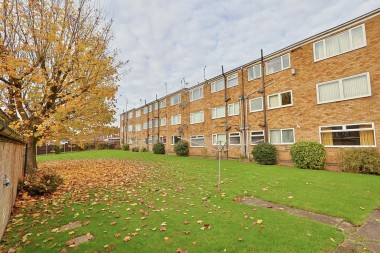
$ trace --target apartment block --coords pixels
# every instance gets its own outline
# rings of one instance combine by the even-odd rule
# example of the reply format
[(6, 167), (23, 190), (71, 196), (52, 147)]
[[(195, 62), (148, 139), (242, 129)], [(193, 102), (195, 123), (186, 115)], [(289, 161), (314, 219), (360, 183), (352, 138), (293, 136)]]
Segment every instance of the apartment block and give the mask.
[(215, 156), (220, 145), (225, 145), (224, 156), (229, 158), (250, 157), (254, 145), (263, 141), (269, 142), (275, 145), (278, 151), (278, 160), (280, 164), (291, 164), (289, 151), (292, 144), (298, 141), (313, 141), (323, 144), (327, 152), (326, 164), (332, 169), (339, 164), (344, 148), (376, 147), (379, 151), (380, 133), (380, 8), (367, 14), (243, 65), (189, 88), (185, 88), (129, 111), (121, 115), (121, 140), (135, 147), (146, 147), (149, 151), (157, 140), (164, 142), (168, 153), (173, 153), (173, 146), (180, 138), (190, 142), (190, 156)]

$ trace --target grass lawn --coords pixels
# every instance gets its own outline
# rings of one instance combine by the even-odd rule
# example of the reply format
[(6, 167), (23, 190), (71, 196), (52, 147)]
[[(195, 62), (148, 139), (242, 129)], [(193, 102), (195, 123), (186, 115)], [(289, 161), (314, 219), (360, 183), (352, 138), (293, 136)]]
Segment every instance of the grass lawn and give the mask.
[[(218, 164), (216, 159), (209, 159), (127, 152), (118, 150), (90, 151), (37, 157), (41, 166), (49, 165), (70, 177), (70, 183), (66, 181), (65, 186), (59, 193), (50, 198), (27, 204), (13, 216), (0, 247), (0, 251), (18, 245), (18, 252), (58, 252), (65, 247), (65, 242), (74, 237), (88, 233), (94, 234), (95, 240), (75, 248), (66, 248), (68, 252), (175, 252), (178, 248), (185, 249), (189, 252), (332, 252), (344, 239), (344, 234), (332, 227), (284, 213), (240, 204), (233, 201), (234, 197), (253, 196), (269, 201), (342, 218), (356, 224), (361, 224), (373, 209), (380, 205), (380, 177), (376, 176), (305, 170), (280, 166), (266, 166), (229, 160), (221, 162), (222, 168), (222, 193), (217, 193)], [(57, 228), (72, 221), (89, 222), (88, 225), (64, 232), (57, 232)], [(141, 168), (137, 172), (129, 176), (120, 169), (120, 162), (124, 162), (121, 166)], [(60, 169), (57, 160), (62, 160), (64, 166)], [(81, 163), (72, 162), (80, 159), (87, 159)], [(91, 159), (104, 159), (97, 161), (86, 161)]]

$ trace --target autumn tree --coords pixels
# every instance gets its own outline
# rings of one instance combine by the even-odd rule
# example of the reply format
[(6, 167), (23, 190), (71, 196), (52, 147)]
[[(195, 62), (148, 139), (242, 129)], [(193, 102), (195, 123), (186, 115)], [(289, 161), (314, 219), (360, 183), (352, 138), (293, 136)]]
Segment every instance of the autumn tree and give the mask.
[(111, 21), (107, 21), (101, 10), (97, 9), (91, 0), (2, 0), (0, 8), (0, 107), (12, 120), (11, 126), (23, 134), (27, 140), (28, 148), (27, 167), (32, 170), (37, 168), (36, 157), (36, 145), (38, 141), (72, 135), (85, 137), (87, 133), (112, 121), (115, 104), (115, 95), (117, 88), (118, 72), (123, 63), (117, 60), (117, 52), (109, 50), (112, 39)]

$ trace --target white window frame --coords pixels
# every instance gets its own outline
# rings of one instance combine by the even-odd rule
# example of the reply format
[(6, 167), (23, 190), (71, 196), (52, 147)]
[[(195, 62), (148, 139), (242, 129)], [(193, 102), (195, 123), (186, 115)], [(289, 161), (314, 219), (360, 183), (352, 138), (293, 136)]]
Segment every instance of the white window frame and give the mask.
[[(228, 104), (228, 116), (234, 116), (239, 115), (240, 111), (240, 104), (239, 102), (235, 102), (237, 103)], [(232, 109), (232, 114), (231, 111), (231, 107)], [(235, 111), (237, 108), (237, 112)], [(238, 108), (235, 107), (237, 106)]]
[[(248, 68), (247, 71), (248, 81), (251, 81), (262, 77), (262, 75), (261, 64), (257, 64), (255, 65), (254, 65)], [(256, 76), (255, 73), (255, 68), (258, 67), (259, 67), (259, 74), (260, 72), (259, 76)], [(249, 75), (250, 71), (252, 72), (252, 76)]]
[[(213, 93), (218, 92), (225, 89), (224, 83), (224, 79), (220, 79), (218, 80), (217, 80), (211, 83), (211, 93)], [(222, 86), (220, 87), (216, 85), (220, 83), (221, 81)]]
[[(348, 100), (360, 98), (369, 97), (372, 95), (371, 87), (371, 83), (369, 71), (365, 73), (359, 74), (352, 76), (347, 77), (339, 79), (327, 81), (327, 82), (320, 83), (316, 85), (317, 100), (317, 104), (322, 104), (335, 102)], [(358, 96), (346, 98), (344, 98), (343, 81), (347, 79), (354, 78), (359, 76), (363, 76), (365, 75), (367, 76), (368, 84), (368, 88), (369, 94)], [(319, 97), (319, 86), (321, 86), (333, 82), (339, 82), (340, 99), (331, 100), (329, 101), (325, 101), (321, 102)]]
[[(229, 140), (229, 145), (233, 146), (237, 146), (241, 145), (241, 136), (240, 132), (232, 132), (234, 133), (229, 133), (229, 137), (228, 142)], [(235, 137), (239, 137), (239, 142), (240, 143), (236, 144), (231, 141), (231, 138), (237, 138)]]
[[(205, 140), (204, 135), (193, 135), (195, 136), (190, 136), (190, 147), (196, 147), (194, 148), (204, 147)], [(201, 145), (193, 145), (192, 139), (193, 140), (200, 140), (203, 139), (203, 145), (199, 146)]]
[[(282, 71), (286, 69), (289, 69), (291, 66), (291, 62), (290, 53), (289, 53), (282, 55), (278, 57), (272, 59), (266, 62), (265, 61), (266, 71), (266, 75), (268, 75), (276, 73)], [(277, 71), (271, 72), (268, 71), (268, 63), (277, 59), (280, 58), (281, 65), (281, 69)], [(289, 57), (289, 65), (288, 67), (284, 68), (284, 64), (283, 57), (285, 56), (288, 55)]]
[[(216, 119), (225, 117), (226, 113), (224, 104), (223, 106), (216, 107), (212, 108), (212, 119)], [(218, 114), (216, 113), (218, 109), (221, 109), (222, 107), (224, 111), (224, 115), (219, 117), (215, 116)]]
[(143, 109), (143, 114), (147, 114), (148, 112), (148, 107), (146, 105)]
[[(256, 98), (250, 99), (249, 102), (250, 112), (256, 112), (263, 111), (264, 105), (264, 101), (263, 97), (258, 97)], [(255, 100), (259, 100), (257, 99), (261, 99), (261, 109), (257, 110), (252, 110), (251, 103), (251, 101)]]
[[(292, 90), (286, 90), (288, 91), (284, 91), (279, 93), (271, 94), (267, 96), (267, 100), (268, 110), (280, 108), (286, 107), (293, 106), (293, 97)], [(285, 93), (287, 93), (290, 92), (291, 94), (291, 103), (286, 105), (282, 105), (282, 102), (281, 95)], [(274, 107), (270, 107), (270, 103), (269, 98), (273, 96), (277, 96), (278, 98), (279, 106)]]
[(159, 106), (159, 102), (155, 102), (154, 105), (154, 110), (158, 110)]
[[(177, 93), (179, 94), (176, 94), (172, 96), (171, 97), (171, 106), (177, 105), (181, 103), (181, 93)], [(175, 101), (175, 98), (178, 97), (178, 102)]]
[(143, 122), (143, 128), (144, 130), (148, 129), (148, 122)]
[(181, 136), (176, 135), (172, 135), (171, 138), (171, 144), (172, 146), (176, 144), (173, 142), (175, 141), (175, 137), (179, 138), (179, 142), (181, 140)]
[(165, 116), (164, 118), (160, 118), (160, 126), (166, 126), (166, 125), (167, 120)]
[(212, 145), (216, 146), (214, 145), (220, 145), (218, 143), (214, 143), (214, 136), (215, 136), (217, 140), (219, 135), (224, 135), (226, 139), (226, 143), (228, 141), (227, 138), (226, 134), (224, 133), (219, 133), (217, 134), (212, 134)]
[[(273, 129), (269, 130), (269, 143), (273, 144), (274, 145), (290, 145), (295, 143), (296, 142), (295, 137), (295, 129), (293, 128), (286, 128), (282, 129)], [(293, 132), (293, 142), (283, 142), (283, 131), (287, 131), (285, 130), (292, 130)], [(272, 131), (280, 131), (280, 136), (281, 142), (279, 143), (272, 143), (270, 139), (271, 137), (271, 136), (270, 132)]]
[(148, 112), (152, 112), (153, 108), (153, 104), (149, 104), (148, 107)]
[(141, 116), (141, 109), (137, 109), (139, 110), (136, 110), (135, 117), (137, 118)]
[(135, 126), (135, 130), (136, 132), (140, 132), (141, 130), (141, 124), (136, 124)]
[(128, 116), (128, 119), (132, 119), (133, 117), (133, 111), (129, 111), (131, 112), (128, 112), (127, 116), (128, 114), (127, 118)]
[(181, 114), (175, 114), (177, 115), (172, 115), (171, 118), (171, 125), (180, 125), (181, 123)]
[(152, 119), (148, 121), (148, 128), (151, 129), (152, 127)]
[[(200, 111), (196, 112), (190, 113), (190, 124), (196, 124), (203, 123), (204, 121), (204, 111)], [(195, 115), (197, 114), (201, 114), (201, 121), (197, 122), (195, 122)]]
[[(203, 86), (202, 86), (195, 88), (189, 91), (190, 101), (190, 102), (198, 100), (203, 98), (204, 96), (204, 90)], [(194, 98), (194, 92), (197, 91), (199, 90), (200, 94), (200, 97), (196, 98)]]
[[(234, 73), (236, 74), (229, 75), (227, 78), (227, 88), (229, 88), (233, 87), (238, 86), (239, 82), (238, 77), (238, 73)], [(236, 83), (233, 83), (231, 86), (230, 83), (233, 79), (234, 80), (236, 79)]]
[(133, 130), (133, 125), (128, 125), (127, 130), (128, 132), (132, 132)]
[[(313, 44), (313, 52), (314, 62), (316, 62), (324, 60), (330, 58), (347, 53), (367, 46), (365, 24), (361, 24), (361, 25), (356, 26), (347, 30), (345, 30), (339, 33), (335, 34), (334, 34), (323, 39), (315, 42)], [(326, 57), (326, 39), (328, 39), (332, 37), (337, 36), (343, 33), (347, 32), (348, 31), (349, 33), (349, 43), (350, 47), (348, 51), (341, 53), (340, 53)], [(364, 45), (358, 47), (354, 47), (353, 45), (352, 38), (352, 30), (359, 27), (362, 27), (363, 31), (363, 37)], [(323, 45), (323, 51), (324, 57), (320, 59), (316, 59), (316, 44), (319, 44), (317, 43), (322, 43)]]
[[(251, 131), (250, 134), (250, 145), (256, 145), (260, 143), (265, 141), (265, 131), (263, 130), (253, 130), (255, 131)], [(253, 136), (261, 137), (262, 135), (263, 141), (255, 142), (256, 143), (252, 142), (252, 139), (253, 133), (259, 133), (259, 132), (262, 134), (255, 135)]]
[(166, 99), (164, 99), (160, 101), (159, 104), (160, 108), (165, 108), (166, 106)]
[[(374, 145), (328, 145), (324, 145), (325, 147), (338, 148), (360, 148), (373, 147), (377, 147), (376, 136), (376, 131), (375, 127), (374, 122), (370, 122), (366, 123), (362, 123), (338, 124), (326, 126), (320, 126), (319, 129), (319, 134), (320, 144), (322, 144), (322, 133), (333, 132), (347, 132), (354, 131), (356, 132), (372, 130), (374, 135)], [(347, 126), (352, 126), (354, 125), (372, 125), (372, 127), (370, 128), (348, 129), (347, 130)], [(322, 130), (322, 128), (328, 128), (330, 127), (342, 127), (342, 130)]]

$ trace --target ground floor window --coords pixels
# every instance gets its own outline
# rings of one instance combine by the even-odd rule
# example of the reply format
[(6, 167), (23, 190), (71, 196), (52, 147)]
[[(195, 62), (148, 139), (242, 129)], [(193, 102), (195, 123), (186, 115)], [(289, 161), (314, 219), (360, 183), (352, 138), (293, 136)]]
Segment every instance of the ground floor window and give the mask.
[(232, 145), (240, 145), (240, 133), (238, 132), (236, 133), (230, 133), (229, 136), (229, 144)]
[(136, 139), (136, 146), (140, 146), (140, 139)]
[(161, 143), (166, 144), (166, 136), (161, 136), (160, 135), (159, 140)]
[(195, 136), (191, 136), (190, 139), (190, 146), (193, 147), (204, 147), (204, 136), (202, 135), (199, 135)]
[(359, 124), (339, 125), (326, 126), (320, 127), (320, 132), (321, 144), (328, 146), (353, 146), (375, 147), (374, 123), (363, 123)]
[(133, 144), (133, 139), (132, 138), (128, 138), (128, 143), (129, 145)]
[(175, 135), (171, 136), (172, 137), (171, 140), (171, 145), (173, 145), (177, 143), (177, 142), (181, 140), (181, 136), (173, 136)]
[(275, 130), (270, 130), (269, 136), (270, 138), (270, 143), (273, 144), (293, 144), (294, 142), (294, 129), (277, 129)]
[(258, 131), (251, 131), (251, 144), (254, 145), (258, 144), (259, 143), (264, 142), (265, 138), (264, 140), (264, 131), (262, 130)]
[(212, 145), (223, 145), (225, 144), (227, 140), (226, 138), (226, 134), (213, 134), (212, 137)]

